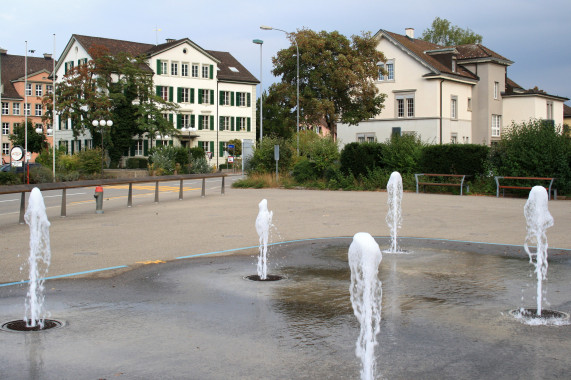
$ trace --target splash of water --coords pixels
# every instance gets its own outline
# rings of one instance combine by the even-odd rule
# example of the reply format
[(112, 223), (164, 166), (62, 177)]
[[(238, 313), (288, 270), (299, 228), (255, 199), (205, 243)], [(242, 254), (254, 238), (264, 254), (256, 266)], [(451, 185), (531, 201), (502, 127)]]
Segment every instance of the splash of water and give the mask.
[[(524, 215), (526, 219), (527, 227), (527, 233), (524, 245), (524, 248), (528, 255), (531, 263), (535, 264), (535, 270), (537, 281), (537, 315), (540, 316), (542, 311), (542, 281), (546, 279), (548, 265), (547, 256), (548, 244), (546, 234), (546, 229), (554, 225), (554, 221), (548, 209), (548, 195), (546, 189), (541, 186), (536, 186), (531, 189), (527, 202), (524, 207)], [(536, 253), (532, 252), (529, 245), (535, 243), (536, 245)], [(537, 257), (535, 263), (533, 261), (533, 256)]]
[(355, 315), (360, 322), (360, 333), (356, 345), (356, 356), (361, 359), (361, 380), (374, 380), (376, 365), (374, 350), (377, 344), (377, 335), (380, 331), (381, 313), (382, 285), (378, 278), (379, 265), (382, 259), (382, 254), (378, 245), (370, 234), (361, 232), (354, 235), (353, 240), (349, 248), (348, 255), (351, 272), (351, 285), (350, 289), (351, 301)]
[(384, 253), (403, 253), (398, 245), (397, 238), (398, 229), (400, 229), (402, 224), (402, 214), (401, 205), (403, 193), (402, 177), (401, 177), (400, 173), (395, 171), (391, 175), (387, 184), (388, 200), (387, 198), (388, 211), (385, 220), (390, 230), (391, 240), (391, 244), (389, 249), (384, 251)]
[(28, 206), (25, 215), (25, 220), (30, 229), (30, 253), (28, 261), (29, 269), (29, 287), (25, 304), (25, 319), (27, 327), (35, 327), (39, 325), (43, 330), (46, 315), (44, 304), (45, 297), (44, 292), (44, 283), (50, 262), (51, 258), (50, 240), (49, 231), (50, 223), (47, 217), (44, 201), (41, 193), (38, 188), (34, 188), (30, 193)]
[(267, 280), (267, 248), (268, 244), (270, 227), (272, 226), (273, 211), (268, 211), (267, 204), (267, 200), (263, 199), (259, 204), (259, 212), (255, 224), (256, 230), (259, 237), (259, 253), (257, 267), (257, 274), (261, 280)]

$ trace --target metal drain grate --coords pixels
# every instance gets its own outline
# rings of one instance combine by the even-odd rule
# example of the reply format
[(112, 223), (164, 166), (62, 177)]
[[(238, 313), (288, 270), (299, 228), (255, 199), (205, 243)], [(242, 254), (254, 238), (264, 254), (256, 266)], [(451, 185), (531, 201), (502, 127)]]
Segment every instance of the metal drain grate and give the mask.
[(50, 319), (45, 319), (43, 329), (38, 325), (34, 327), (28, 327), (25, 320), (17, 320), (4, 323), (1, 327), (2, 330), (16, 332), (21, 332), (42, 331), (61, 327), (65, 324), (61, 321)]
[(268, 275), (267, 274), (266, 279), (261, 279), (259, 275), (249, 275), (251, 276), (246, 276), (245, 278), (252, 281), (260, 281), (264, 282), (271, 281), (278, 281), (282, 279), (283, 279), (283, 277), (278, 275)]

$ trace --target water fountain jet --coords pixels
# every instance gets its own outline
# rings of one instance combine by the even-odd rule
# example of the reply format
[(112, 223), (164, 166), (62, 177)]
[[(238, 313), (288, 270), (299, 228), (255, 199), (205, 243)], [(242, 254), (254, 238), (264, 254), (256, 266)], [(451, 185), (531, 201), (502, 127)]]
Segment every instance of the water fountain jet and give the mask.
[(263, 199), (259, 204), (259, 212), (256, 219), (255, 224), (256, 231), (259, 237), (259, 252), (257, 266), (257, 275), (246, 276), (247, 279), (255, 281), (276, 281), (281, 279), (281, 276), (267, 274), (267, 256), (269, 236), (270, 230), (273, 225), (272, 222), (273, 212), (268, 210), (267, 205), (267, 200)]
[(398, 231), (401, 227), (402, 223), (402, 209), (401, 207), (403, 192), (402, 178), (399, 172), (394, 171), (391, 175), (387, 184), (388, 200), (387, 198), (388, 211), (385, 219), (388, 226), (390, 228), (391, 242), (390, 248), (382, 252), (385, 253), (406, 253), (399, 248), (397, 240)]

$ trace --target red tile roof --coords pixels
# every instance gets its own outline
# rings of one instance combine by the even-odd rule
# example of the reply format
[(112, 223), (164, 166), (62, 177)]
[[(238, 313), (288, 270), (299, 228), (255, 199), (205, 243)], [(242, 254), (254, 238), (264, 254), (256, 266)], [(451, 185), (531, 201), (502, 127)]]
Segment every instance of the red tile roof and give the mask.
[[(21, 95), (16, 90), (12, 82), (21, 78), (23, 79), (25, 75), (25, 56), (2, 54), (1, 59), (2, 79), (2, 83), (4, 90), (2, 98), (22, 99)], [(53, 70), (53, 66), (54, 62), (52, 58), (47, 58), (32, 57), (28, 56), (27, 61), (27, 71), (28, 75), (36, 73), (45, 70), (50, 74)]]

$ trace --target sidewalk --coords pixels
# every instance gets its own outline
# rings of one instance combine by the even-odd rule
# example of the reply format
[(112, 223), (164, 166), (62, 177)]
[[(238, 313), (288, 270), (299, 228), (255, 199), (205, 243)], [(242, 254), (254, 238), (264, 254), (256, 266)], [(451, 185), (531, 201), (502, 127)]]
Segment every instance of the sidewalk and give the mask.
[[(136, 207), (111, 210), (99, 215), (90, 212), (74, 213), (66, 218), (52, 218), (50, 230), (52, 258), (48, 276), (54, 276), (119, 266), (135, 267), (142, 262), (161, 260), (168, 261), (178, 257), (243, 247), (255, 247), (259, 243), (254, 224), (258, 211), (258, 203), (264, 198), (268, 200), (268, 207), (274, 214), (273, 220), (276, 230), (271, 238), (272, 242), (321, 237), (352, 236), (358, 232), (367, 232), (374, 236), (389, 236), (389, 229), (385, 223), (387, 192), (355, 192), (266, 189), (257, 190), (227, 188), (225, 195), (213, 194), (203, 198), (196, 197), (143, 204)], [(405, 193), (403, 197), (403, 224), (398, 236), (436, 238), (468, 241), (523, 245), (526, 233), (523, 209), (526, 199)], [(3, 226), (0, 232), (0, 283), (26, 280), (29, 231), (28, 226), (15, 224)], [(551, 201), (548, 205), (556, 223), (547, 232), (549, 247), (570, 249), (571, 201)], [(256, 247), (248, 250), (225, 254), (256, 254)], [(117, 272), (99, 272), (98, 276), (108, 276)]]

